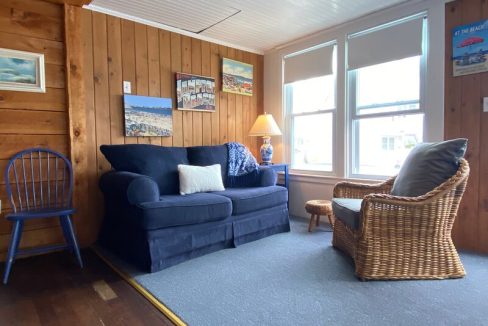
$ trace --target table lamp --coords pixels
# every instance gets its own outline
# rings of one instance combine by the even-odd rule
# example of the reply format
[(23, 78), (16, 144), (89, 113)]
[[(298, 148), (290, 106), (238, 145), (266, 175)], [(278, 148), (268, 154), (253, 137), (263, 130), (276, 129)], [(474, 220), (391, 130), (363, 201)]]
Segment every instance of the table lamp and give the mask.
[(273, 148), (271, 144), (271, 136), (280, 135), (282, 134), (272, 115), (266, 113), (259, 115), (249, 132), (249, 136), (263, 136), (263, 144), (260, 149), (261, 160), (263, 165), (267, 165), (271, 164), (272, 157), (273, 153)]

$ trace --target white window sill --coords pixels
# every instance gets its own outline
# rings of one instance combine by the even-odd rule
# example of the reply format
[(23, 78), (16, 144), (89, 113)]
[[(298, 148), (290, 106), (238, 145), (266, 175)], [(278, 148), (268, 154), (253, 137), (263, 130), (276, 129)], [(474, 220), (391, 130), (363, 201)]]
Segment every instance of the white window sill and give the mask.
[(371, 184), (380, 183), (385, 180), (379, 179), (376, 180), (372, 179), (348, 178), (310, 173), (291, 171), (289, 174), (289, 178), (291, 182), (315, 183), (318, 184), (334, 185), (339, 182), (346, 181), (362, 183)]

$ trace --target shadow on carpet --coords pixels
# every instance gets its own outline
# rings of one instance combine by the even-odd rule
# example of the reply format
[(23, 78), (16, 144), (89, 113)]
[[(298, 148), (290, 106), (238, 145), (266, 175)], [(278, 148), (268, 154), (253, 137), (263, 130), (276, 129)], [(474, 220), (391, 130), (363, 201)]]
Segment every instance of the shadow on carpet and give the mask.
[(292, 232), (279, 234), (234, 248), (220, 251), (191, 260), (155, 273), (142, 273), (107, 252), (102, 252), (112, 263), (133, 277), (135, 281), (190, 325), (409, 325), (488, 325), (488, 257), (462, 252), (461, 258), (468, 275), (462, 279), (425, 281), (385, 281), (361, 282), (355, 277), (352, 260), (331, 246), (332, 233), (321, 228), (311, 233), (307, 232), (307, 222), (302, 219), (292, 219)]

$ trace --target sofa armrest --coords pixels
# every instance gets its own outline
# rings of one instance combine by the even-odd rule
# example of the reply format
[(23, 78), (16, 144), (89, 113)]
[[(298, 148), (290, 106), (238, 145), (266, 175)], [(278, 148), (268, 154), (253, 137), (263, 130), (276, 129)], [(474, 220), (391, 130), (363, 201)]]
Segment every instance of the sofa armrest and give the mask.
[(102, 175), (99, 184), (100, 188), (105, 195), (115, 199), (133, 205), (139, 204), (145, 202), (151, 202), (158, 201), (160, 196), (158, 185), (153, 179), (147, 176), (135, 173), (120, 171), (111, 171)]
[(277, 172), (274, 170), (270, 168), (266, 167), (260, 167), (259, 169), (258, 184), (257, 186), (264, 187), (271, 186), (275, 186), (277, 182)]

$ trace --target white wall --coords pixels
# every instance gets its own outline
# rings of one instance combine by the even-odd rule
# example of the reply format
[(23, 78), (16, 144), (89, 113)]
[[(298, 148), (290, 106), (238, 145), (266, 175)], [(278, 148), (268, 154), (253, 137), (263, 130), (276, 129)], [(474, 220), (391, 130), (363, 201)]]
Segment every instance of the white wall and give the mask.
[(271, 113), (283, 132), (283, 136), (273, 137), (272, 142), (275, 150), (273, 161), (278, 162), (286, 162), (289, 156), (284, 138), (287, 133), (284, 117), (283, 96), (283, 56), (320, 44), (336, 40), (338, 48), (337, 59), (337, 104), (335, 156), (336, 177), (305, 175), (291, 172), (290, 181), (290, 214), (299, 216), (308, 217), (304, 209), (305, 201), (312, 199), (327, 199), (332, 197), (332, 191), (335, 183), (344, 180), (344, 164), (346, 160), (345, 117), (346, 93), (344, 45), (348, 34), (357, 32), (424, 11), (428, 14), (428, 24), (429, 44), (427, 52), (427, 68), (425, 96), (425, 108), (434, 112), (426, 122), (425, 139), (432, 141), (443, 139), (444, 86), (445, 26), (444, 12), (445, 8), (445, 1), (439, 0), (428, 0), (412, 3), (407, 3), (384, 10), (315, 34), (305, 38), (266, 52), (264, 58), (264, 107), (266, 112)]

